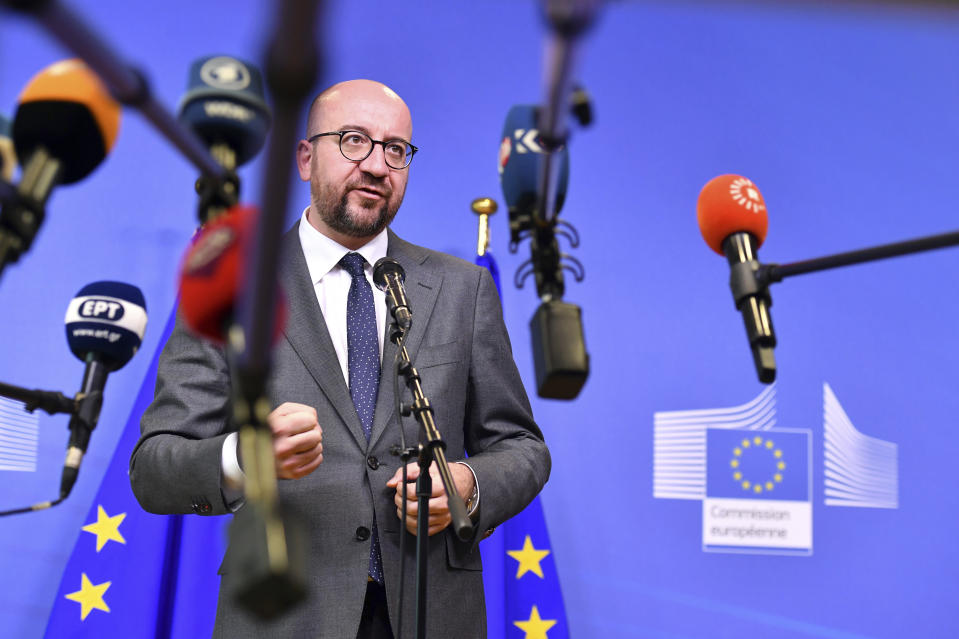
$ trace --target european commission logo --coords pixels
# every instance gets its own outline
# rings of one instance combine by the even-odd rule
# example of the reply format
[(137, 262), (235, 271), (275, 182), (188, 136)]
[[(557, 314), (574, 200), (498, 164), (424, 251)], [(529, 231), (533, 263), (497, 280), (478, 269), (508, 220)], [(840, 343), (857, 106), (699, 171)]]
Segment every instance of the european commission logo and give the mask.
[[(812, 555), (813, 545), (812, 473), (813, 439), (811, 430), (776, 428), (775, 386), (769, 386), (751, 402), (734, 408), (662, 412), (654, 413), (654, 498), (697, 500), (702, 502), (702, 542), (704, 551), (765, 554)], [(824, 384), (824, 503), (828, 506), (898, 508), (898, 460), (896, 444), (865, 436), (855, 428), (828, 384)]]

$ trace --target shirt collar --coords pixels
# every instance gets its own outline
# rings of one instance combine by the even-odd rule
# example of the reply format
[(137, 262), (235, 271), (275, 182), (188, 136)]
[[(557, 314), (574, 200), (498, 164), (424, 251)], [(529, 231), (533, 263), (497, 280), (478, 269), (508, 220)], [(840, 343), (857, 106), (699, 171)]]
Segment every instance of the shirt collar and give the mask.
[[(311, 282), (315, 285), (338, 264), (344, 255), (351, 251), (318, 231), (312, 226), (307, 218), (308, 206), (302, 214), (298, 231), (300, 241), (306, 260)], [(355, 251), (363, 256), (371, 268), (379, 258), (386, 257), (388, 245), (388, 235), (385, 228), (366, 244)]]

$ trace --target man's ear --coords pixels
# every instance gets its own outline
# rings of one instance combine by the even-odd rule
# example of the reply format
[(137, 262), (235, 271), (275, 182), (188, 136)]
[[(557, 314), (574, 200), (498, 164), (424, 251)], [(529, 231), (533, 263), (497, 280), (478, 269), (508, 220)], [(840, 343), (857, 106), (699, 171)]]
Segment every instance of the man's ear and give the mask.
[(296, 154), (296, 160), (298, 172), (302, 181), (309, 181), (311, 176), (311, 163), (313, 151), (313, 144), (305, 140), (300, 140), (297, 145)]

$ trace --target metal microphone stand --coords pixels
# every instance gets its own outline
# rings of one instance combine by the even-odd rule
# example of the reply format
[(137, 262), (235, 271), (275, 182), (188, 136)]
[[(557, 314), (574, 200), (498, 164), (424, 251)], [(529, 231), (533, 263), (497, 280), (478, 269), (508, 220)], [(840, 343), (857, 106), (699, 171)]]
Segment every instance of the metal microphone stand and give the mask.
[[(413, 414), (422, 427), (425, 442), (402, 452), (401, 457), (405, 464), (414, 454), (418, 457), (419, 474), (416, 485), (416, 492), (418, 500), (416, 564), (416, 639), (426, 639), (427, 574), (429, 541), (429, 502), (432, 492), (432, 480), (430, 474), (430, 467), (435, 458), (446, 493), (451, 517), (451, 524), (458, 537), (465, 541), (473, 535), (473, 526), (467, 515), (465, 506), (456, 489), (445, 454), (446, 445), (436, 427), (431, 404), (423, 392), (418, 371), (414, 367), (405, 346), (399, 346), (396, 375), (402, 374), (414, 400), (409, 404), (400, 403), (400, 415), (405, 416)], [(400, 345), (404, 331), (394, 318), (391, 327), (390, 338), (395, 344)]]

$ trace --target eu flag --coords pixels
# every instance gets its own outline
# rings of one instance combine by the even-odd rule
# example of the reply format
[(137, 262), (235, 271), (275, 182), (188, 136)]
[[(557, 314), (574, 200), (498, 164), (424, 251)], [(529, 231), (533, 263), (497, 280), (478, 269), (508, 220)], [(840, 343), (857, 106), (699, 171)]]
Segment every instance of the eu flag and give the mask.
[[(480, 545), (483, 562), (483, 574), (487, 608), (487, 638), (492, 639), (568, 639), (569, 635), (562, 595), (540, 498), (537, 496), (522, 512), (506, 522)], [(487, 252), (476, 258), (476, 263), (489, 269), (501, 296), (499, 269), (491, 253)]]
[(711, 428), (707, 431), (707, 498), (720, 498), (799, 501), (810, 501), (810, 440), (808, 431), (777, 429), (759, 431), (737, 429)]
[[(73, 552), (66, 566), (46, 630), (45, 637), (119, 637), (167, 639), (171, 637), (198, 637), (212, 635), (218, 588), (217, 568), (225, 547), (225, 518), (151, 515), (141, 509), (131, 490), (128, 474), (129, 457), (139, 437), (139, 419), (153, 397), (159, 351), (154, 356), (104, 478), (77, 538)], [(172, 329), (174, 317), (172, 313), (160, 342), (165, 343)]]

